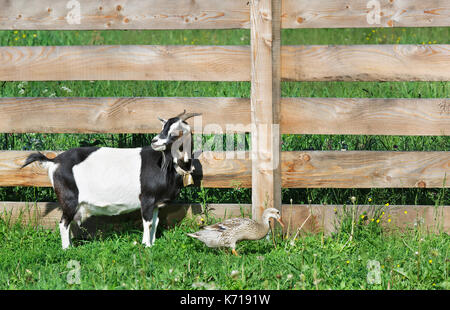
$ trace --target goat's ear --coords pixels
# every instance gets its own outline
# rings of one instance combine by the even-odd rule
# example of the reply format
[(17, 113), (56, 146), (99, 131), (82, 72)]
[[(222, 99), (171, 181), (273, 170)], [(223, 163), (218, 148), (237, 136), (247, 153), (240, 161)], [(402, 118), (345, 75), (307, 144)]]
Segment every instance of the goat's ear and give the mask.
[(166, 121), (168, 120), (166, 120), (162, 118), (158, 117), (158, 118), (163, 125), (168, 122)]

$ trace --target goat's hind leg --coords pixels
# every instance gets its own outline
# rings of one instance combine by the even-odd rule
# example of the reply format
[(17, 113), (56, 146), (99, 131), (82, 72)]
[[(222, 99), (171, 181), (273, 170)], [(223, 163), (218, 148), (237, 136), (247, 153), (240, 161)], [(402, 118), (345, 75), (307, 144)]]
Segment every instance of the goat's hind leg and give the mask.
[(61, 237), (62, 244), (62, 248), (65, 249), (69, 248), (71, 245), (70, 227), (75, 215), (77, 211), (78, 203), (78, 199), (70, 195), (64, 195), (64, 198), (62, 195), (58, 195), (58, 191), (57, 194), (58, 200), (62, 208), (63, 213), (59, 224), (59, 228)]

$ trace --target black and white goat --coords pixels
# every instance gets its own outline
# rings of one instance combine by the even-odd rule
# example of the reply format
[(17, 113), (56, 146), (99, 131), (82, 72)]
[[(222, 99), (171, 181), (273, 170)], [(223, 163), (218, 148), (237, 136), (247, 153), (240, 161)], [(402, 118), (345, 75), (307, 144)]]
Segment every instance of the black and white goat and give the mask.
[(162, 130), (152, 141), (151, 146), (123, 149), (104, 147), (83, 147), (67, 150), (51, 160), (41, 153), (33, 153), (26, 160), (24, 167), (36, 161), (42, 162), (43, 166), (48, 169), (48, 174), (63, 212), (59, 226), (62, 242), (62, 248), (66, 249), (71, 245), (70, 228), (71, 221), (76, 221), (79, 225), (91, 215), (116, 215), (126, 213), (141, 208), (143, 223), (143, 236), (142, 243), (148, 246), (153, 245), (158, 221), (158, 209), (177, 196), (182, 187), (192, 183), (192, 174), (193, 168), (191, 146), (191, 129), (186, 120), (199, 114), (184, 112), (178, 116), (166, 120), (159, 118), (163, 125)]

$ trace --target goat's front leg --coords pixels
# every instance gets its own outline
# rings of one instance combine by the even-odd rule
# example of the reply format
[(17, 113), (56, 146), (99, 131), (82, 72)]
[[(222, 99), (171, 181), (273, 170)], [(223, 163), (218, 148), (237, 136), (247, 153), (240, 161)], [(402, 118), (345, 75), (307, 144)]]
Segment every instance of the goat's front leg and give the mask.
[(141, 199), (141, 210), (143, 222), (143, 236), (142, 243), (149, 247), (153, 245), (155, 238), (156, 231), (159, 220), (158, 217), (158, 209), (155, 204), (153, 199)]

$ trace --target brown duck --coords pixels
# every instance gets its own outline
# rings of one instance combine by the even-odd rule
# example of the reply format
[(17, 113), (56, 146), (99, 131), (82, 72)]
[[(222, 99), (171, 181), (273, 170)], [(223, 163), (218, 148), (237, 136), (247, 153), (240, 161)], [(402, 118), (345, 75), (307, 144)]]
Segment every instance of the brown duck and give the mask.
[(228, 247), (232, 249), (232, 253), (237, 256), (238, 255), (235, 249), (237, 242), (243, 240), (259, 240), (268, 234), (270, 227), (269, 222), (270, 218), (274, 218), (284, 227), (279, 210), (272, 208), (268, 208), (263, 213), (261, 222), (256, 221), (248, 218), (232, 218), (216, 224), (204, 227), (203, 229), (197, 232), (188, 234), (187, 235), (197, 239), (205, 243), (209, 247)]

